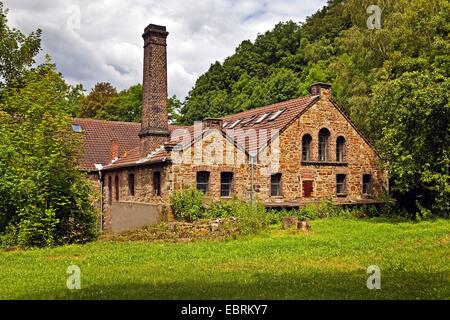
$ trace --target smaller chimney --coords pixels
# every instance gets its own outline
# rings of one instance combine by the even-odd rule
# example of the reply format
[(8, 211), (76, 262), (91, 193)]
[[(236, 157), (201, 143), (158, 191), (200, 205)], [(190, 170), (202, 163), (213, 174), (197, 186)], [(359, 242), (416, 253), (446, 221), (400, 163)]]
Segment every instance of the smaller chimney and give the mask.
[(220, 130), (222, 129), (223, 121), (222, 119), (216, 118), (207, 118), (203, 120), (203, 129), (212, 129), (214, 128)]
[(110, 159), (111, 161), (119, 157), (119, 143), (117, 139), (113, 139), (112, 141), (111, 139), (110, 150)]
[(332, 94), (331, 89), (331, 84), (321, 82), (317, 82), (317, 83), (312, 84), (310, 88), (311, 95), (320, 95), (322, 99), (324, 97), (326, 98), (330, 98)]

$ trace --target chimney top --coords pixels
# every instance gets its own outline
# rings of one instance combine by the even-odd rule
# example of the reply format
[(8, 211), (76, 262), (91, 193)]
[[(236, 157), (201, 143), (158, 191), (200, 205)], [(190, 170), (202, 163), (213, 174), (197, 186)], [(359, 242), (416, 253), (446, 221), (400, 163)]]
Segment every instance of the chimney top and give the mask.
[(220, 130), (222, 128), (223, 120), (219, 118), (207, 118), (203, 120), (203, 128), (206, 129), (211, 129), (213, 128), (218, 129)]
[(313, 95), (321, 95), (325, 93), (326, 94), (331, 95), (331, 89), (332, 85), (328, 83), (320, 82), (319, 82), (312, 84), (310, 87), (310, 93)]
[(151, 34), (151, 35), (165, 37), (169, 34), (166, 30), (166, 27), (164, 26), (153, 24), (149, 24), (144, 30), (144, 35), (143, 33), (142, 37), (145, 38)]

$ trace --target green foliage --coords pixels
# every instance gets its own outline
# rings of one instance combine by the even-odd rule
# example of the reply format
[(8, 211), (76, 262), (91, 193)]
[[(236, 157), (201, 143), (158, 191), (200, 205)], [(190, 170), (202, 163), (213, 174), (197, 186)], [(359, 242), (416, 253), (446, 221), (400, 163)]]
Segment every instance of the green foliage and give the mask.
[(48, 62), (27, 72), (22, 81), (22, 86), (7, 87), (2, 94), (4, 98), (0, 106), (0, 239), (3, 245), (38, 246), (88, 241), (96, 237), (97, 220), (92, 204), (90, 184), (86, 177), (77, 169), (77, 156), (81, 141), (78, 135), (70, 129), (71, 118), (67, 113), (69, 91), (67, 86), (61, 85), (64, 81), (54, 66)]
[(204, 194), (200, 191), (194, 188), (184, 189), (179, 191), (175, 191), (171, 196), (171, 203), (174, 216), (178, 219), (183, 219), (187, 221), (194, 221), (200, 218), (204, 217), (205, 211), (205, 207), (203, 201)]
[(35, 62), (34, 58), (40, 50), (40, 44), (41, 30), (39, 29), (31, 33), (27, 36), (23, 34), (20, 30), (9, 28), (7, 24), (7, 17), (8, 10), (4, 8), (3, 3), (0, 1), (0, 90), (8, 85), (20, 80), (31, 65)]
[(107, 117), (112, 116), (109, 111), (114, 107), (114, 104), (118, 96), (117, 89), (113, 87), (110, 83), (106, 82), (101, 82), (96, 84), (89, 94), (85, 98), (81, 103), (80, 108), (80, 112), (79, 116), (86, 118), (95, 118), (104, 119)]
[(260, 203), (256, 203), (242, 202), (236, 201), (232, 203), (232, 209), (233, 215), (236, 219), (236, 223), (240, 234), (244, 235), (257, 234), (267, 229), (272, 222), (272, 217), (267, 211), (264, 205)]

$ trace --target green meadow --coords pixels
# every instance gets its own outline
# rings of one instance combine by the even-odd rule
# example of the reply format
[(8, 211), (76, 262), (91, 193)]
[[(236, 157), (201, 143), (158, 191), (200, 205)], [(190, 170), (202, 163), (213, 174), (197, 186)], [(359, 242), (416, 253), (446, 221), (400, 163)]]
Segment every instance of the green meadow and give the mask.
[[(261, 235), (222, 241), (205, 240), (186, 243), (119, 241), (101, 240), (83, 245), (74, 245), (45, 249), (0, 251), (0, 299), (7, 299), (450, 299), (450, 220), (440, 220), (417, 222), (377, 218), (360, 219), (329, 218), (311, 221), (312, 229), (306, 233), (289, 230), (282, 230), (277, 225)], [(366, 268), (376, 264), (381, 270), (381, 289), (368, 290), (366, 283), (369, 275)], [(66, 284), (69, 275), (66, 269), (72, 264), (80, 267), (81, 289), (68, 290)]]

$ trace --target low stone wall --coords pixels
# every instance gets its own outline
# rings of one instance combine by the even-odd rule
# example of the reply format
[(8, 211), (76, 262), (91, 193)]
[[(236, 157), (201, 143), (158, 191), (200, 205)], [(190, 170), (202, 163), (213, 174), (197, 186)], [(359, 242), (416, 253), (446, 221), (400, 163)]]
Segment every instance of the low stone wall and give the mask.
[(153, 225), (157, 224), (161, 221), (163, 205), (155, 204), (151, 204), (128, 202), (114, 202), (111, 207), (111, 232), (121, 232), (128, 231), (144, 227), (149, 225)]

